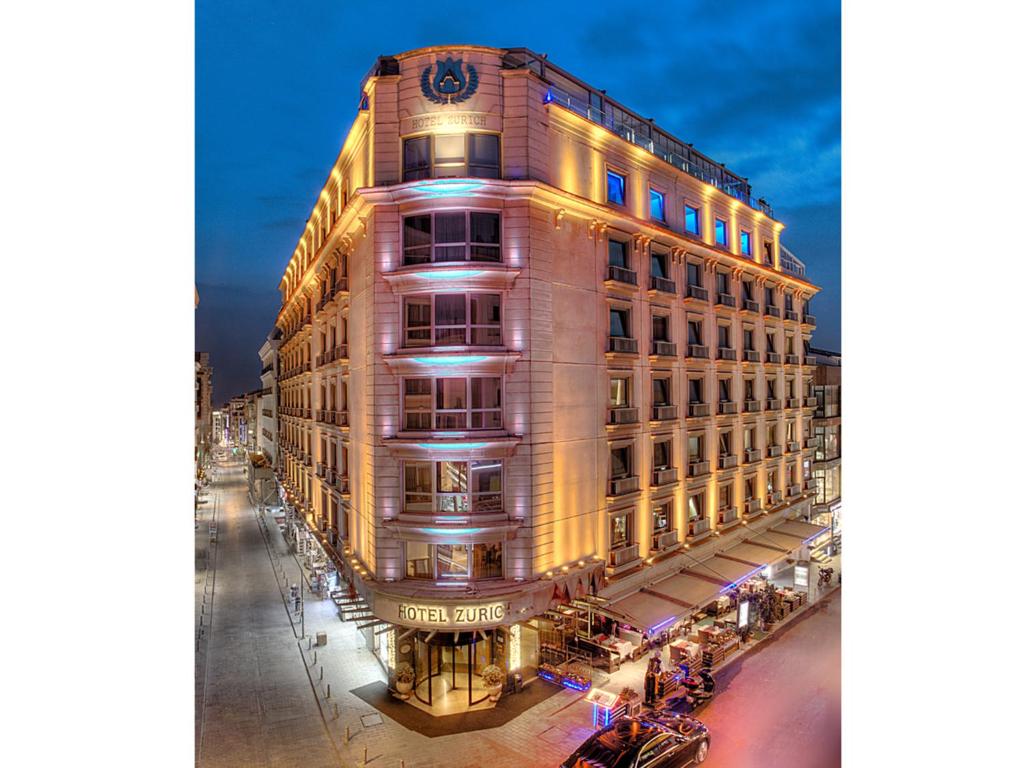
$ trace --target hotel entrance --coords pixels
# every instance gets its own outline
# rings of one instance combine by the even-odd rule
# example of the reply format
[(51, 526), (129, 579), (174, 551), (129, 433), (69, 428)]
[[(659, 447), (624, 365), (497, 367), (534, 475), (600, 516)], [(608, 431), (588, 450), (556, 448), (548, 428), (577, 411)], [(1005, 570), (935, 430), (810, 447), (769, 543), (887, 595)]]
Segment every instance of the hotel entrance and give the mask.
[(413, 664), (415, 674), (414, 703), (422, 708), (429, 708), (432, 714), (451, 714), (468, 711), (472, 708), (486, 708), (489, 704), (488, 694), (480, 677), (483, 668), (493, 663), (505, 670), (505, 652), (507, 632), (503, 629), (456, 632), (429, 632), (421, 631), (416, 634)]

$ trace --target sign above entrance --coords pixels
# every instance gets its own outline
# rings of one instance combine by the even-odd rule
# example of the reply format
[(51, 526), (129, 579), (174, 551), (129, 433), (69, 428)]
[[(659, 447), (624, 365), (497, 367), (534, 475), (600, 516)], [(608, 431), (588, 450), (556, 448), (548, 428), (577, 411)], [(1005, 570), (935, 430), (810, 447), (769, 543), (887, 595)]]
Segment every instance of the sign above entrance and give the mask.
[(492, 115), (485, 112), (453, 111), (443, 111), (423, 114), (402, 118), (400, 129), (403, 135), (428, 131), (441, 131), (450, 130), (456, 132), (471, 130), (493, 132), (499, 132), (501, 128), (500, 115)]
[(407, 603), (397, 603), (397, 622), (404, 625), (435, 628), (470, 628), (501, 623), (510, 612), (510, 604), (500, 603), (447, 605), (427, 605)]
[(475, 67), (470, 64), (463, 64), (462, 59), (453, 60), (450, 55), (444, 60), (438, 59), (435, 66), (435, 73), (431, 79), (431, 66), (427, 66), (423, 71), (421, 79), (421, 91), (426, 98), (437, 104), (453, 104), (460, 103), (468, 99), (476, 92), (479, 80)]

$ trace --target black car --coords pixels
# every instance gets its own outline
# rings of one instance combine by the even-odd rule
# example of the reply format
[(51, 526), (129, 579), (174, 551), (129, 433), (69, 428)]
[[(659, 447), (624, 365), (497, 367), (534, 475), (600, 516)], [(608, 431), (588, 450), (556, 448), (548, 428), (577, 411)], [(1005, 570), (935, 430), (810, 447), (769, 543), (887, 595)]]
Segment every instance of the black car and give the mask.
[(664, 716), (659, 719), (624, 717), (588, 738), (572, 755), (563, 762), (561, 768), (679, 768), (704, 762), (708, 755), (710, 738), (707, 728), (695, 719), (682, 717)]

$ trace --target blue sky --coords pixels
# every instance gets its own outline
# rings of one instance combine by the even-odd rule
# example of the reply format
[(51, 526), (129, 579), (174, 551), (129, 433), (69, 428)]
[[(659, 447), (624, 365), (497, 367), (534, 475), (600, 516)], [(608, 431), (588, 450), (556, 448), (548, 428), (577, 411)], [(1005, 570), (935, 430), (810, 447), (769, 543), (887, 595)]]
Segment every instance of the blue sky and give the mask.
[(757, 195), (766, 197), (786, 226), (782, 241), (807, 264), (809, 278), (825, 290), (813, 301), (818, 323), (813, 345), (838, 350), (840, 341), (840, 2), (739, 2), (708, 0), (641, 4), (586, 2), (448, 3), (232, 0), (198, 1), (196, 5), (196, 280), (202, 301), (196, 313), (196, 347), (212, 353), (215, 406), (237, 393), (260, 387), (258, 349), (273, 324), (279, 304), (278, 280), (356, 113), (360, 82), (377, 57), (423, 46), (466, 43), (531, 48), (645, 116), (748, 179)]

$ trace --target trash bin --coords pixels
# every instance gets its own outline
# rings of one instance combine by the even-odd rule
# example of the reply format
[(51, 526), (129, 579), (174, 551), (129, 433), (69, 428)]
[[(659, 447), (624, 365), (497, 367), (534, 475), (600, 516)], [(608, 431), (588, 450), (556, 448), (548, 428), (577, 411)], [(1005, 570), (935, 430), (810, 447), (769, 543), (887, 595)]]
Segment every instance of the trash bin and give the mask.
[(327, 642), (327, 633), (324, 631), (318, 631), (316, 634), (316, 646), (325, 646)]
[(518, 693), (522, 691), (523, 687), (523, 679), (521, 673), (516, 672), (513, 677), (513, 692)]

